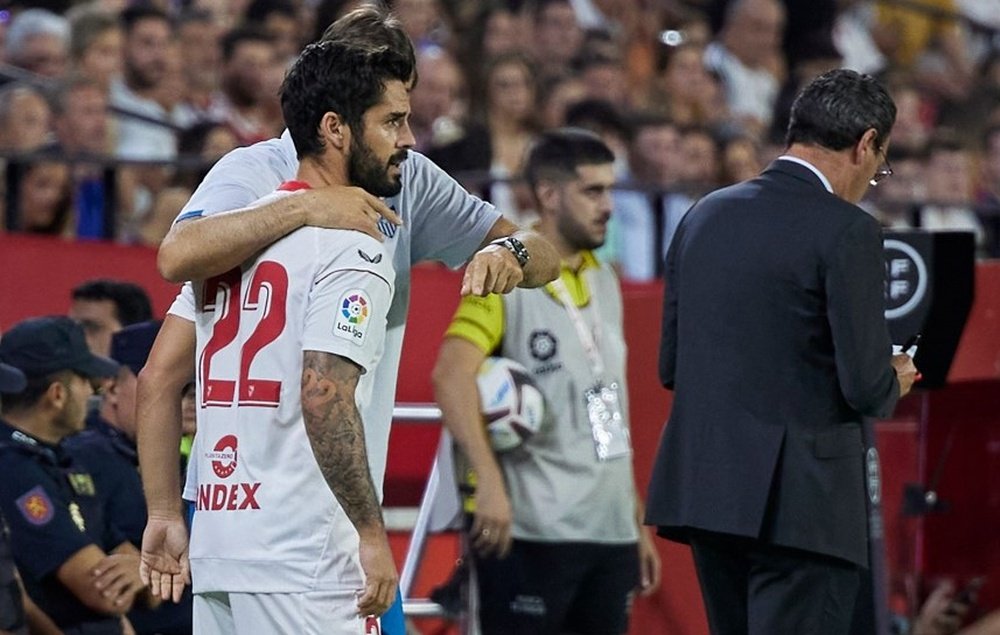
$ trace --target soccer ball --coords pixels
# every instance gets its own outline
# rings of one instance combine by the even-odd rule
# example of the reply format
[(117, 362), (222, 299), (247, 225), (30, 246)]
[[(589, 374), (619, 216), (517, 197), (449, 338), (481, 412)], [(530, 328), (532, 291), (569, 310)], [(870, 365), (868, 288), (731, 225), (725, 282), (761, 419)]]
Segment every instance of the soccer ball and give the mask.
[(497, 452), (506, 452), (518, 447), (541, 429), (544, 416), (544, 397), (525, 368), (517, 362), (501, 357), (489, 357), (482, 363), (477, 378), (481, 409), (492, 448)]

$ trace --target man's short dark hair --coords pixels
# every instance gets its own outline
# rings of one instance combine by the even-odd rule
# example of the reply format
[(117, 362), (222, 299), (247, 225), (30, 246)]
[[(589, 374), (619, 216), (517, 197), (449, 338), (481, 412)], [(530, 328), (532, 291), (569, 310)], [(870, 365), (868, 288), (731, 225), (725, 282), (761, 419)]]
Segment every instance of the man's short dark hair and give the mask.
[(896, 118), (896, 107), (886, 88), (871, 76), (844, 69), (837, 69), (826, 73), (811, 81), (796, 98), (792, 106), (786, 141), (788, 145), (797, 143), (818, 145), (836, 151), (844, 150), (856, 144), (868, 129), (875, 129), (877, 147), (884, 147)]
[(152, 310), (149, 296), (143, 288), (133, 283), (108, 279), (97, 279), (84, 282), (72, 290), (72, 299), (98, 301), (107, 300), (113, 303), (118, 321), (124, 326), (152, 319)]
[(641, 131), (651, 128), (661, 128), (668, 127), (680, 131), (678, 125), (668, 116), (660, 113), (647, 111), (640, 111), (629, 116), (626, 121), (628, 133), (628, 140), (633, 143)]
[(3, 404), (6, 412), (22, 412), (36, 406), (52, 384), (57, 382), (68, 383), (73, 371), (66, 370), (35, 377), (29, 376), (24, 389), (18, 393), (3, 393)]
[(230, 61), (236, 50), (242, 43), (263, 43), (269, 45), (273, 43), (273, 37), (261, 27), (256, 25), (248, 25), (239, 27), (228, 32), (223, 38), (221, 43), (222, 57), (224, 62)]
[(300, 158), (318, 155), (324, 150), (318, 127), (324, 115), (329, 112), (337, 113), (357, 136), (363, 134), (362, 115), (381, 100), (387, 81), (398, 80), (405, 83), (413, 76), (413, 66), (408, 58), (388, 47), (360, 48), (337, 41), (322, 41), (308, 46), (295, 62), (286, 76), (281, 89), (281, 102), (284, 119)]
[(612, 164), (615, 159), (614, 154), (598, 136), (586, 130), (575, 128), (560, 128), (542, 133), (529, 152), (524, 170), (525, 176), (532, 188), (536, 187), (540, 181), (549, 180), (563, 181), (578, 178), (577, 167), (591, 165)]
[(568, 106), (565, 117), (567, 126), (586, 129), (601, 134), (612, 133), (624, 139), (628, 139), (628, 129), (622, 116), (612, 103), (599, 99), (584, 99)]
[(141, 4), (137, 4), (129, 7), (122, 11), (120, 15), (121, 23), (126, 35), (129, 35), (138, 23), (144, 20), (150, 19), (164, 21), (169, 27), (171, 24), (168, 15), (159, 9), (149, 5)]
[(373, 50), (385, 47), (405, 58), (414, 69), (411, 81), (415, 85), (417, 80), (415, 52), (411, 41), (397, 18), (386, 9), (374, 3), (369, 3), (356, 8), (330, 24), (323, 33), (319, 41), (335, 41), (358, 48), (369, 48)]

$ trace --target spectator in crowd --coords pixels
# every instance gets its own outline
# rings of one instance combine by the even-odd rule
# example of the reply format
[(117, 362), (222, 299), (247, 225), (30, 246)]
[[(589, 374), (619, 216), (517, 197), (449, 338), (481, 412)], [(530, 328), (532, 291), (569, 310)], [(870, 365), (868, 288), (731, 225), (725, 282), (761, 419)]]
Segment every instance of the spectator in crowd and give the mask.
[(11, 22), (6, 34), (5, 55), (8, 63), (33, 73), (46, 77), (55, 78), (59, 77), (66, 71), (70, 30), (66, 19), (45, 9), (28, 9), (17, 14)]
[(182, 104), (187, 102), (185, 73), (183, 68), (184, 56), (179, 43), (173, 40), (167, 46), (164, 57), (164, 76), (153, 96), (154, 100), (161, 105), (166, 112), (171, 113), (172, 120), (176, 123), (180, 121), (179, 116), (179, 108)]
[(618, 242), (609, 253), (614, 254), (622, 277), (632, 281), (649, 281), (655, 278), (658, 267), (656, 230), (660, 222), (658, 217), (667, 193), (674, 187), (679, 175), (679, 154), (680, 134), (678, 128), (671, 120), (659, 114), (643, 113), (633, 117), (630, 122), (628, 151), (630, 174), (619, 180), (636, 189), (619, 189), (614, 192), (614, 215), (611, 220), (615, 226), (610, 237)]
[(589, 42), (575, 63), (576, 71), (586, 87), (588, 98), (606, 101), (612, 104), (620, 112), (624, 112), (630, 107), (632, 100), (629, 90), (628, 73), (620, 52), (613, 41), (596, 38)]
[[(102, 493), (109, 522), (116, 527), (133, 546), (139, 549), (146, 520), (146, 504), (139, 475), (136, 445), (136, 394), (137, 376), (147, 359), (160, 325), (151, 321), (126, 326), (112, 336), (111, 359), (120, 365), (114, 379), (101, 393), (99, 407), (88, 414), (84, 431), (65, 440), (64, 446), (68, 453), (91, 474), (98, 490)], [(153, 609), (140, 605), (133, 608), (127, 615), (138, 635), (181, 635), (191, 632), (191, 596), (187, 593), (180, 604), (168, 603)]]
[(30, 152), (38, 149), (48, 141), (52, 127), (52, 116), (50, 104), (43, 94), (36, 88), (28, 84), (13, 82), (0, 87), (0, 151), (11, 152)]
[(703, 195), (718, 186), (719, 166), (717, 145), (710, 132), (703, 128), (694, 127), (682, 130), (678, 148), (678, 178), (675, 184), (675, 190), (664, 197), (661, 247), (656, 259), (661, 260), (665, 256), (678, 226), (692, 205)]
[(102, 495), (90, 473), (63, 450), (61, 440), (84, 429), (87, 400), (94, 393), (90, 382), (116, 374), (117, 364), (89, 353), (81, 327), (66, 317), (44, 317), (19, 322), (0, 342), (0, 360), (20, 369), (27, 377), (27, 386), (20, 394), (4, 394), (5, 411), (0, 426), (0, 453), (6, 476), (0, 480), (0, 511), (10, 524), (13, 553), (29, 595), (60, 629), (74, 633), (122, 633), (123, 617), (143, 590), (138, 574), (139, 553), (110, 522), (102, 506)]
[(418, 51), (425, 46), (432, 45), (442, 45), (446, 36), (445, 25), (439, 0), (397, 0), (392, 5), (393, 11), (403, 25), (404, 29)]
[(680, 175), (681, 165), (680, 147), (681, 135), (677, 125), (673, 120), (659, 114), (641, 114), (632, 118), (629, 152), (632, 179), (645, 186), (666, 190), (674, 187)]
[(573, 104), (585, 100), (587, 96), (587, 87), (581, 79), (569, 70), (556, 75), (543, 77), (540, 83), (539, 89), (538, 108), (542, 130), (552, 129), (566, 126), (567, 109)]
[(944, 131), (939, 131), (928, 147), (926, 179), (927, 187), (927, 203), (921, 207), (919, 215), (919, 227), (930, 230), (965, 230), (975, 233), (977, 250), (983, 255), (988, 244), (985, 229), (974, 208), (973, 191), (973, 163), (969, 152), (951, 135)]
[(722, 29), (717, 40), (708, 46), (705, 58), (706, 66), (720, 77), (730, 112), (734, 118), (750, 132), (758, 135), (769, 127), (778, 92), (785, 76), (785, 62), (781, 53), (781, 44), (784, 31), (785, 13), (783, 5), (777, 0), (733, 0), (727, 7)]
[(254, 25), (267, 34), (274, 46), (275, 54), (282, 65), (286, 65), (298, 55), (303, 45), (300, 35), (302, 31), (297, 12), (296, 4), (290, 0), (253, 0), (248, 6), (244, 15), (246, 24)]
[(453, 142), (462, 134), (461, 123), (465, 113), (465, 87), (461, 68), (453, 56), (446, 50), (438, 47), (426, 47), (417, 52), (417, 71), (419, 80), (410, 93), (411, 104), (410, 125), (416, 140), (415, 150), (425, 153), (431, 149)]
[(158, 193), (150, 212), (134, 227), (132, 235), (125, 237), (128, 241), (155, 247), (160, 244), (183, 207), (214, 162), (239, 145), (237, 137), (227, 125), (222, 123), (207, 120), (193, 125), (179, 136), (179, 150), (182, 156), (193, 158), (200, 158), (203, 162), (201, 166), (185, 166), (179, 167), (170, 184)]
[(248, 145), (271, 137), (275, 132), (267, 127), (263, 110), (265, 95), (264, 83), (266, 75), (275, 61), (275, 46), (269, 35), (259, 28), (245, 27), (232, 31), (223, 38), (222, 51), (221, 91), (217, 93), (210, 114), (212, 119), (224, 122), (234, 131), (241, 145)]
[[(488, 172), (492, 178), (503, 180), (518, 177), (527, 148), (538, 131), (536, 118), (537, 90), (534, 66), (528, 57), (519, 53), (508, 53), (495, 59), (487, 65), (485, 72), (486, 89), (475, 114), (476, 118), (465, 125), (465, 135), (461, 139), (431, 152), (429, 156), (448, 172), (455, 173), (466, 171)], [(490, 189), (490, 200), (515, 222), (520, 222), (522, 210), (510, 185), (496, 182)]]
[(840, 8), (832, 30), (832, 40), (843, 60), (843, 67), (862, 73), (877, 74), (884, 70), (889, 62), (883, 53), (876, 33), (877, 25), (874, 0), (839, 0)]
[[(516, 633), (626, 633), (633, 591), (652, 592), (659, 584), (659, 560), (647, 529), (639, 526), (643, 506), (636, 494), (631, 458), (620, 291), (611, 267), (598, 261), (592, 251), (605, 240), (607, 219), (612, 215), (613, 153), (596, 135), (580, 129), (544, 132), (527, 157), (526, 174), (539, 211), (538, 231), (556, 245), (562, 259), (561, 276), (543, 289), (517, 290), (506, 296), (464, 297), (443, 342), (432, 380), (445, 422), (476, 474), (475, 511), (469, 532), (479, 581), (479, 626), (486, 635)], [(499, 355), (524, 365), (545, 397), (547, 421), (536, 435), (504, 454), (495, 454), (485, 433), (475, 376), (488, 355)], [(600, 420), (597, 409), (615, 424)]]
[(927, 202), (927, 177), (926, 154), (925, 150), (913, 151), (906, 148), (891, 145), (886, 159), (892, 167), (893, 173), (892, 178), (884, 180), (872, 191), (868, 201), (862, 203), (879, 221), (882, 226), (891, 229), (912, 229), (916, 224), (920, 208)]
[(937, 123), (940, 127), (950, 128), (956, 131), (962, 143), (970, 148), (980, 145), (986, 130), (991, 125), (1000, 121), (1000, 47), (994, 49), (981, 63), (968, 96), (965, 100), (944, 100), (937, 108), (939, 115)]
[(170, 161), (176, 157), (176, 138), (171, 122), (171, 116), (156, 99), (167, 69), (167, 52), (172, 33), (170, 22), (165, 13), (151, 6), (136, 5), (123, 10), (121, 18), (125, 36), (123, 78), (112, 83), (111, 94), (112, 105), (144, 116), (160, 123), (149, 122), (125, 116), (118, 117), (118, 156), (127, 159)]
[(177, 109), (176, 120), (181, 126), (187, 128), (199, 121), (211, 119), (210, 112), (214, 94), (218, 86), (219, 66), (221, 55), (218, 29), (212, 18), (212, 14), (206, 11), (190, 8), (180, 14), (176, 28), (176, 34), (182, 59), (182, 70), (184, 74), (185, 88), (184, 100)]
[(925, 97), (905, 74), (898, 74), (891, 77), (889, 81), (890, 91), (897, 106), (897, 121), (893, 134), (892, 146), (906, 149), (912, 152), (919, 152), (926, 148), (934, 129), (933, 110)]
[(703, 63), (706, 47), (689, 41), (677, 45), (661, 47), (660, 69), (655, 101), (653, 106), (662, 110), (675, 123), (682, 126), (713, 126), (721, 123), (727, 114), (725, 99), (717, 78), (708, 72)]
[(113, 205), (117, 218), (128, 218), (131, 200), (127, 193), (130, 183), (124, 172), (114, 179), (101, 164), (86, 159), (100, 158), (110, 154), (112, 143), (109, 135), (108, 98), (106, 90), (98, 83), (87, 76), (71, 75), (61, 82), (53, 101), (55, 116), (56, 143), (47, 149), (56, 156), (76, 159), (70, 166), (75, 212), (75, 235), (79, 238), (105, 238), (115, 235), (115, 227), (106, 227), (106, 210)]
[(761, 159), (759, 146), (752, 138), (746, 135), (735, 135), (725, 141), (720, 152), (719, 186), (724, 186), (744, 181), (753, 178), (758, 175), (764, 166)]
[(520, 16), (504, 3), (489, 3), (478, 8), (467, 29), (459, 33), (459, 59), (465, 68), (466, 79), (470, 84), (472, 95), (480, 96), (487, 90), (483, 73), (483, 66), (491, 60), (503, 55), (526, 52), (526, 39), (525, 26)]
[(581, 51), (585, 35), (578, 22), (570, 0), (540, 0), (533, 8), (534, 25), (533, 32), (534, 52), (540, 66), (540, 71), (543, 76), (569, 72), (572, 64)]
[(698, 127), (691, 127), (682, 130), (679, 146), (680, 157), (679, 161), (678, 186), (693, 199), (701, 196), (718, 186), (719, 165), (717, 144), (709, 129)]
[(110, 355), (112, 335), (126, 326), (152, 320), (152, 309), (148, 295), (142, 288), (133, 283), (108, 279), (95, 279), (84, 282), (72, 290), (72, 300), (68, 315), (74, 320), (82, 325), (88, 346), (94, 354), (105, 356)]
[(15, 208), (14, 215), (17, 220), (14, 229), (29, 233), (69, 238), (73, 236), (74, 227), (72, 181), (69, 166), (63, 161), (38, 161), (31, 163), (9, 163), (6, 168), (7, 186), (7, 199), (14, 202)]
[(74, 11), (70, 19), (70, 56), (75, 72), (93, 81), (108, 96), (112, 81), (120, 75), (122, 66), (124, 40), (121, 24), (116, 15), (85, 4), (83, 9)]
[(880, 42), (885, 53), (895, 67), (913, 73), (917, 84), (934, 96), (952, 99), (964, 99), (971, 87), (975, 68), (969, 55), (966, 32), (960, 21), (955, 18), (958, 14), (955, 0), (922, 0), (921, 5), (931, 11), (903, 4), (877, 3), (877, 18), (882, 37)]

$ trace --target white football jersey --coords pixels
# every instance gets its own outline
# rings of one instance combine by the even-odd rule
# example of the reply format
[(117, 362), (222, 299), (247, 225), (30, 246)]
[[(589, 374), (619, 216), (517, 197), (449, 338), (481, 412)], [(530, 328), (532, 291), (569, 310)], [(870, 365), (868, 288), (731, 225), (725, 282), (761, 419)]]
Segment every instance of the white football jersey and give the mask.
[[(410, 151), (402, 165), (402, 191), (384, 201), (404, 220), (399, 228), (383, 220), (379, 225), (385, 236), (383, 244), (395, 271), (395, 291), (388, 314), (388, 327), (383, 360), (376, 369), (377, 395), (370, 407), (362, 412), (364, 420), (391, 421), (410, 293), (410, 271), (413, 264), (423, 261), (439, 261), (453, 267), (461, 265), (474, 254), (501, 215), (494, 206), (470, 194), (450, 176), (421, 153)], [(295, 178), (298, 166), (293, 142), (286, 130), (281, 137), (231, 151), (215, 164), (176, 220), (193, 219), (246, 207), (272, 192), (282, 182)], [(185, 288), (169, 312), (189, 321), (194, 319), (190, 290)], [(369, 460), (376, 488), (381, 492), (385, 469), (385, 455), (377, 456), (371, 452), (374, 441), (369, 446)], [(193, 489), (199, 477), (197, 465), (190, 462), (184, 497), (193, 500)], [(377, 445), (387, 445), (389, 428), (386, 424), (384, 435)]]
[[(191, 457), (197, 479), (193, 486), (196, 511), (190, 550), (194, 591), (278, 593), (362, 589), (363, 576), (358, 559), (358, 536), (320, 472), (304, 426), (300, 396), (304, 351), (322, 351), (349, 359), (364, 370), (354, 397), (361, 413), (370, 412), (377, 368), (384, 351), (387, 314), (392, 302), (395, 277), (390, 258), (380, 242), (359, 232), (303, 227), (275, 243), (238, 269), (193, 285), (197, 339), (197, 370), (198, 430)], [(389, 421), (362, 415), (368, 453), (376, 458), (386, 455)]]

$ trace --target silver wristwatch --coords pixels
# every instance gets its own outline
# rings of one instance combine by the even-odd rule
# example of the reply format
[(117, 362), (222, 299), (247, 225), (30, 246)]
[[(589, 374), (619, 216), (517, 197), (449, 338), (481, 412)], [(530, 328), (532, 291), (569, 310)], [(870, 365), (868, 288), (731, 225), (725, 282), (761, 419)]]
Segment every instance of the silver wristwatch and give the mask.
[(512, 236), (508, 236), (490, 242), (491, 245), (500, 245), (507, 249), (517, 260), (522, 270), (530, 259), (530, 254), (520, 240)]

